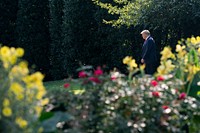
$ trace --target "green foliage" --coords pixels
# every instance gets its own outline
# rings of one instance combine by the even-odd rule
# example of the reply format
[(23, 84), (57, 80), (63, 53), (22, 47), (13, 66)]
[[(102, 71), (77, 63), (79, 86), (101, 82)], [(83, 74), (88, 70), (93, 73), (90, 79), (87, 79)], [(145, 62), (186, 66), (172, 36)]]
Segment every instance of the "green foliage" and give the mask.
[(50, 63), (51, 67), (50, 72), (54, 80), (56, 79), (60, 79), (64, 77), (63, 72), (64, 71), (65, 71), (64, 67), (65, 65), (63, 62), (64, 59), (66, 58), (64, 52), (65, 47), (62, 44), (63, 33), (62, 32), (62, 28), (63, 18), (62, 20), (63, 12), (63, 0), (49, 0), (50, 14), (50, 19), (49, 28), (51, 40), (51, 43), (49, 48), (50, 52)]
[(18, 8), (18, 0), (8, 0), (10, 1), (5, 0), (1, 0), (0, 5), (1, 12), (0, 17), (0, 43), (10, 46), (16, 46), (16, 40), (15, 31), (16, 25), (15, 23), (17, 15), (16, 13)]
[[(184, 0), (167, 1), (163, 0), (142, 0), (144, 1), (138, 0), (131, 1), (125, 0), (116, 0), (113, 2), (109, 1), (105, 2), (101, 0), (92, 0), (94, 3), (102, 8), (107, 9), (109, 14), (116, 16), (117, 18), (105, 21), (104, 22), (110, 25), (120, 27), (121, 25), (125, 25), (129, 27), (131, 25), (135, 26), (140, 25), (151, 30), (157, 41), (159, 45), (160, 43), (159, 49), (166, 45), (170, 45), (174, 48), (175, 45), (171, 45), (180, 38), (184, 38), (189, 37), (193, 35), (197, 36), (199, 34), (197, 29), (199, 28), (198, 22), (200, 19), (199, 11), (200, 5), (200, 0), (194, 0), (192, 1)], [(106, 14), (105, 17), (106, 19)]]
[(39, 0), (34, 1), (30, 0), (26, 1), (22, 0), (19, 0), (17, 16), (16, 24), (17, 42), (18, 46), (24, 48), (26, 52), (24, 58), (29, 61), (30, 65), (36, 65), (36, 70), (39, 70), (45, 73), (48, 73), (49, 61), (48, 57), (49, 53), (49, 37), (48, 20), (49, 16), (48, 12), (49, 12), (48, 4), (48, 0), (38, 1)]

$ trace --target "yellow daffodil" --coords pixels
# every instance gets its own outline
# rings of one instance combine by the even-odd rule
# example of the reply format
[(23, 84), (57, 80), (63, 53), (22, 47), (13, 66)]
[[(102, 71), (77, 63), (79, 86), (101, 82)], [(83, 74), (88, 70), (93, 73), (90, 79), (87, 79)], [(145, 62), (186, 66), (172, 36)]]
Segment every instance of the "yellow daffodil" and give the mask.
[(186, 53), (188, 53), (183, 49), (187, 48), (185, 46), (177, 45), (176, 46), (176, 52), (178, 52), (177, 57), (179, 58), (183, 58)]
[(161, 53), (162, 55), (161, 60), (167, 60), (169, 58), (173, 58), (174, 60), (175, 56), (171, 51), (171, 48), (169, 47), (165, 47), (163, 51)]
[(140, 64), (140, 69), (143, 70), (144, 70), (146, 66), (147, 65), (143, 64), (141, 66)]
[(190, 38), (192, 39), (190, 40), (193, 45), (197, 45), (196, 44), (200, 43), (200, 37), (198, 35), (195, 39), (195, 37)]
[(135, 60), (133, 58), (129, 63), (128, 65), (132, 68), (137, 68), (137, 65)]
[(157, 72), (161, 75), (165, 75), (166, 73), (167, 75), (166, 70), (164, 65), (160, 65), (157, 69)]
[(169, 74), (173, 69), (174, 71), (175, 65), (173, 65), (171, 60), (167, 60), (166, 62), (161, 62), (161, 64), (157, 69), (157, 73), (158, 71), (159, 75), (162, 75)]
[(171, 60), (167, 60), (166, 63), (166, 68), (170, 71), (174, 69), (175, 67), (175, 65), (173, 65)]
[(126, 56), (123, 60), (124, 65), (125, 64), (128, 64), (132, 59), (132, 57), (128, 56)]
[(176, 46), (176, 52), (180, 52), (184, 50), (183, 49), (187, 48), (185, 46), (177, 45)]

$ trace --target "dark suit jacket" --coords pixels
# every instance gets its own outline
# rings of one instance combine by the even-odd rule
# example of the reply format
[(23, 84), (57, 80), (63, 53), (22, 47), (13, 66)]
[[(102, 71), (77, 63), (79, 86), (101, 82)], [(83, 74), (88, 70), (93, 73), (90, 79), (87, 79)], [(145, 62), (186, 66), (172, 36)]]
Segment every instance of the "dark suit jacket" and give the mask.
[(149, 64), (156, 63), (157, 61), (157, 55), (155, 42), (151, 36), (149, 37), (148, 37), (146, 41), (144, 43), (142, 49), (142, 59), (144, 59), (145, 64)]

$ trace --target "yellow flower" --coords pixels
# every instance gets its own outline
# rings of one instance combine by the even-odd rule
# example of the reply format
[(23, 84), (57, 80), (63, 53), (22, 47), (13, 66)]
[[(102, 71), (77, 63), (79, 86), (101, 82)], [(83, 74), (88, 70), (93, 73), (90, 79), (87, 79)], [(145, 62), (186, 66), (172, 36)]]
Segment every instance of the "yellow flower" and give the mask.
[(43, 75), (39, 72), (37, 72), (33, 74), (25, 77), (24, 76), (23, 81), (27, 83), (27, 84), (35, 82), (33, 83), (36, 83), (38, 82), (39, 85), (42, 81), (44, 77), (44, 75)]
[(161, 75), (167, 74), (165, 70), (166, 70), (164, 65), (161, 65), (157, 68), (157, 72)]
[(27, 68), (28, 67), (28, 63), (24, 61), (23, 61), (19, 63), (19, 66), (22, 68)]
[(200, 37), (198, 35), (196, 38), (194, 37), (191, 38), (191, 43), (195, 45), (199, 43), (200, 43)]
[(12, 111), (11, 108), (7, 107), (3, 108), (3, 111), (2, 112), (4, 116), (8, 117), (12, 115)]
[(24, 93), (24, 89), (23, 88), (19, 83), (15, 82), (11, 84), (10, 89), (17, 97), (18, 100), (20, 100), (24, 98), (23, 91)]
[(9, 47), (5, 46), (1, 48), (0, 51), (1, 55), (5, 57), (10, 56), (10, 52)]
[(175, 65), (173, 65), (171, 60), (167, 60), (166, 62), (161, 62), (161, 65), (157, 68), (157, 72), (161, 75), (169, 74), (173, 69), (174, 71)]
[(137, 68), (137, 65), (135, 60), (133, 59), (127, 64), (131, 67), (129, 68)]
[(198, 52), (200, 55), (200, 48), (198, 48)]
[(39, 106), (36, 106), (35, 109), (37, 116), (40, 116), (41, 113), (43, 108)]
[(187, 53), (184, 49), (186, 48), (184, 44), (184, 46), (178, 45), (176, 45), (176, 52), (178, 52), (177, 57), (179, 58), (183, 58), (186, 53)]
[(145, 69), (146, 65), (144, 64), (142, 65), (140, 65), (140, 69), (143, 70)]
[(176, 52), (182, 52), (183, 50), (184, 48), (185, 50), (185, 46), (177, 45), (176, 46)]
[(169, 72), (170, 71), (174, 69), (175, 67), (172, 63), (172, 61), (171, 60), (167, 60), (165, 66), (166, 64), (166, 70), (167, 68)]
[(21, 48), (17, 48), (16, 51), (16, 53), (18, 57), (22, 57), (24, 54), (24, 50)]
[(161, 53), (162, 55), (161, 60), (167, 60), (169, 58), (175, 58), (175, 55), (171, 52), (171, 48), (169, 47), (165, 47), (163, 51)]
[(6, 107), (10, 105), (10, 103), (9, 99), (5, 98), (3, 102), (3, 106)]
[(22, 77), (26, 76), (29, 72), (28, 68), (25, 62), (20, 62), (18, 66), (16, 65), (12, 68), (9, 74), (10, 79), (13, 79), (15, 76), (15, 78)]
[(188, 65), (188, 72), (194, 75), (195, 74), (199, 71), (200, 71), (200, 68), (194, 65)]
[(8, 59), (9, 61), (12, 65), (16, 63), (17, 61), (17, 57), (13, 55), (14, 56), (10, 56)]
[(9, 67), (9, 63), (8, 62), (4, 62), (3, 65), (5, 69), (8, 69)]
[(40, 92), (39, 90), (36, 96), (36, 99), (41, 100), (39, 99), (43, 99), (42, 98), (46, 93), (46, 91), (45, 90), (41, 90)]
[(26, 128), (28, 124), (27, 121), (20, 117), (18, 117), (18, 119), (17, 117), (15, 121), (16, 123), (17, 124), (18, 124), (20, 128)]
[(125, 64), (128, 64), (132, 59), (132, 57), (128, 56), (126, 56), (123, 60), (124, 65)]
[(41, 105), (43, 106), (49, 103), (49, 99), (47, 98), (41, 100)]

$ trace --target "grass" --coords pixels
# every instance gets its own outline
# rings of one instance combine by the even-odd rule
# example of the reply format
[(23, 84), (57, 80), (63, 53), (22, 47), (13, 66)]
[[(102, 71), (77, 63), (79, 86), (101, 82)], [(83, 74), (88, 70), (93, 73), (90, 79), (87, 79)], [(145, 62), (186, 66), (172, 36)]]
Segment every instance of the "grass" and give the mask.
[(66, 83), (70, 83), (70, 91), (71, 91), (75, 94), (79, 94), (84, 92), (85, 90), (82, 88), (81, 87), (80, 81), (79, 83), (78, 80), (76, 80), (70, 81), (65, 79), (63, 80), (52, 81), (44, 82), (44, 85), (47, 91), (50, 92), (61, 92), (65, 90), (67, 88), (64, 88), (64, 84)]
[(63, 85), (68, 82), (65, 80), (58, 80), (56, 81), (52, 81), (44, 82), (44, 86), (45, 86), (47, 90), (59, 89), (63, 89), (64, 88)]

